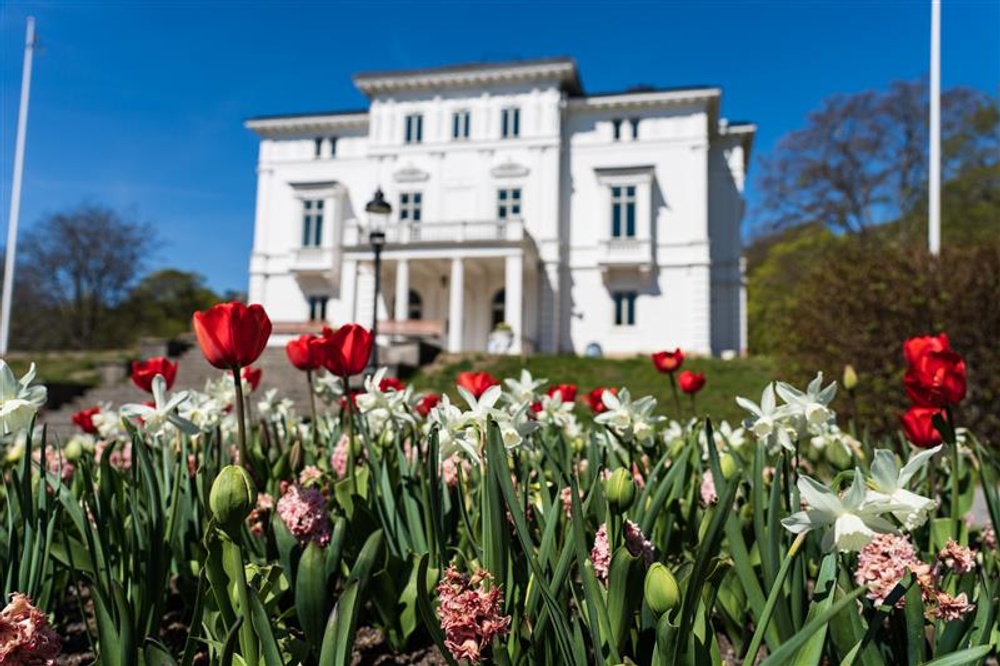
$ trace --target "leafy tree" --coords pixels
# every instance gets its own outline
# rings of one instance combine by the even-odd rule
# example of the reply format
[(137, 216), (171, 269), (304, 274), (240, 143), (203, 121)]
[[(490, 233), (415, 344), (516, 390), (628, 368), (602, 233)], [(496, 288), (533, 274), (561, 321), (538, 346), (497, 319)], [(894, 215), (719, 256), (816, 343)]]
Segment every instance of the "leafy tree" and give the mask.
[[(751, 216), (756, 227), (772, 230), (810, 223), (819, 223), (839, 232), (861, 233), (920, 209), (926, 196), (928, 136), (928, 95), (924, 82), (896, 82), (886, 91), (869, 91), (848, 95), (836, 95), (823, 101), (821, 108), (809, 114), (807, 126), (783, 137), (770, 157), (762, 159), (757, 185), (762, 194), (761, 203)], [(950, 181), (977, 171), (989, 174), (1000, 162), (1000, 120), (996, 102), (983, 92), (962, 88), (945, 91), (942, 101), (942, 179)]]
[(109, 313), (121, 304), (156, 244), (155, 233), (150, 226), (105, 206), (84, 203), (73, 210), (48, 215), (25, 234), (19, 256), (19, 275), (16, 281), (31, 284), (35, 311), (49, 314), (45, 317), (53, 338), (59, 338), (64, 346), (87, 349), (112, 341), (123, 333), (107, 326)]
[(133, 323), (132, 329), (136, 334), (168, 338), (172, 338), (191, 330), (191, 317), (193, 312), (206, 309), (221, 300), (220, 296), (206, 286), (204, 277), (200, 274), (173, 269), (165, 269), (151, 273), (143, 278), (130, 293), (122, 308), (124, 317)]

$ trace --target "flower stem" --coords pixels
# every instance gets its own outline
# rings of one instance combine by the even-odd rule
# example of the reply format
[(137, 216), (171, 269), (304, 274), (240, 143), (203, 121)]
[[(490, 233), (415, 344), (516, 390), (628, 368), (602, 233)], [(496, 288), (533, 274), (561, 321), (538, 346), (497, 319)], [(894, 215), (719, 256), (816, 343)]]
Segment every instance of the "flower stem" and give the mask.
[(244, 401), (242, 386), (242, 379), (240, 375), (240, 367), (234, 366), (231, 370), (234, 378), (236, 415), (238, 426), (238, 447), (241, 465), (253, 474), (253, 470), (247, 449)]
[(960, 480), (959, 476), (960, 456), (959, 448), (955, 431), (953, 416), (951, 408), (947, 407), (945, 412), (949, 428), (949, 444), (951, 451), (951, 515), (956, 542), (961, 540), (961, 528), (962, 518), (960, 510)]
[(748, 650), (743, 661), (744, 666), (754, 664), (765, 633), (782, 589), (793, 559), (804, 542), (808, 532), (799, 533), (789, 549), (783, 561), (760, 616)]
[(681, 417), (681, 407), (679, 395), (675, 377), (673, 373), (669, 374), (669, 375), (673, 399), (678, 421)]
[(311, 430), (313, 445), (318, 452), (319, 450), (317, 418), (315, 400), (315, 395), (312, 378), (312, 370), (306, 370), (306, 377), (310, 401), (311, 423)]

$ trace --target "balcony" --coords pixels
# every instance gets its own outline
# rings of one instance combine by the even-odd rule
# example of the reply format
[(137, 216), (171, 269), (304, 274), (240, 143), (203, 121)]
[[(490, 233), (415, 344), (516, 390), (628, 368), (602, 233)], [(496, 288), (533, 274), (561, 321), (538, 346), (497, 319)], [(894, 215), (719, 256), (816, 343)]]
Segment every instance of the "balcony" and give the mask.
[(598, 257), (598, 264), (603, 272), (612, 269), (636, 269), (643, 273), (649, 272), (653, 265), (653, 247), (650, 239), (632, 238), (613, 238), (600, 241)]
[[(527, 237), (522, 220), (502, 220), (445, 222), (410, 222), (389, 224), (386, 229), (386, 245), (423, 245), (432, 246), (468, 244), (491, 245), (520, 245)], [(345, 228), (344, 247), (363, 247), (369, 245), (367, 229), (361, 225), (355, 224)]]
[(301, 247), (293, 250), (291, 260), (290, 269), (302, 286), (308, 285), (317, 287), (322, 286), (333, 286), (337, 280), (339, 268), (333, 247)]

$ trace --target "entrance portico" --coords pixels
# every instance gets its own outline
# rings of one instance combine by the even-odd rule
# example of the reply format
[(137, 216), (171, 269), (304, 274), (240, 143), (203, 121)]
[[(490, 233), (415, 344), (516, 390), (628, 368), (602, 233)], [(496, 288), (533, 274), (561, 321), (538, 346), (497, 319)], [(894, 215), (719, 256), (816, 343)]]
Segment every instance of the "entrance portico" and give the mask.
[[(536, 309), (533, 286), (537, 284), (537, 259), (529, 239), (522, 234), (510, 239), (490, 240), (444, 240), (437, 232), (432, 242), (429, 231), (440, 232), (444, 224), (423, 223), (419, 236), (411, 230), (404, 242), (388, 242), (382, 253), (382, 288), (379, 301), (379, 330), (384, 344), (393, 339), (412, 338), (433, 339), (449, 352), (488, 351), (487, 341), (498, 326), (511, 332), (511, 341), (505, 353), (516, 354), (535, 348), (537, 317), (532, 314)], [(356, 321), (367, 325), (371, 318), (370, 304), (372, 293), (365, 294), (365, 272), (371, 277), (372, 255), (369, 247), (359, 244), (345, 251), (345, 262), (355, 262), (359, 270), (353, 310)], [(497, 234), (497, 222), (489, 222), (489, 226), (491, 233)], [(515, 224), (507, 223), (503, 231), (508, 233)]]

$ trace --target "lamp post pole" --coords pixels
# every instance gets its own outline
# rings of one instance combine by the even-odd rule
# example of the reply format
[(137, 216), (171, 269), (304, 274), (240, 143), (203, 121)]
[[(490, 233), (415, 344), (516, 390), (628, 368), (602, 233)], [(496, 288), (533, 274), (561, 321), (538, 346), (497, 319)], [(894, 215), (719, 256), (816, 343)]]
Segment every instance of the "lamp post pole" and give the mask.
[(392, 208), (385, 199), (382, 190), (378, 188), (372, 200), (365, 206), (369, 217), (369, 240), (372, 246), (374, 254), (374, 288), (372, 322), (372, 332), (373, 340), (371, 362), (372, 374), (378, 369), (378, 307), (381, 285), (381, 253), (386, 240), (385, 230), (387, 221), (392, 212)]

